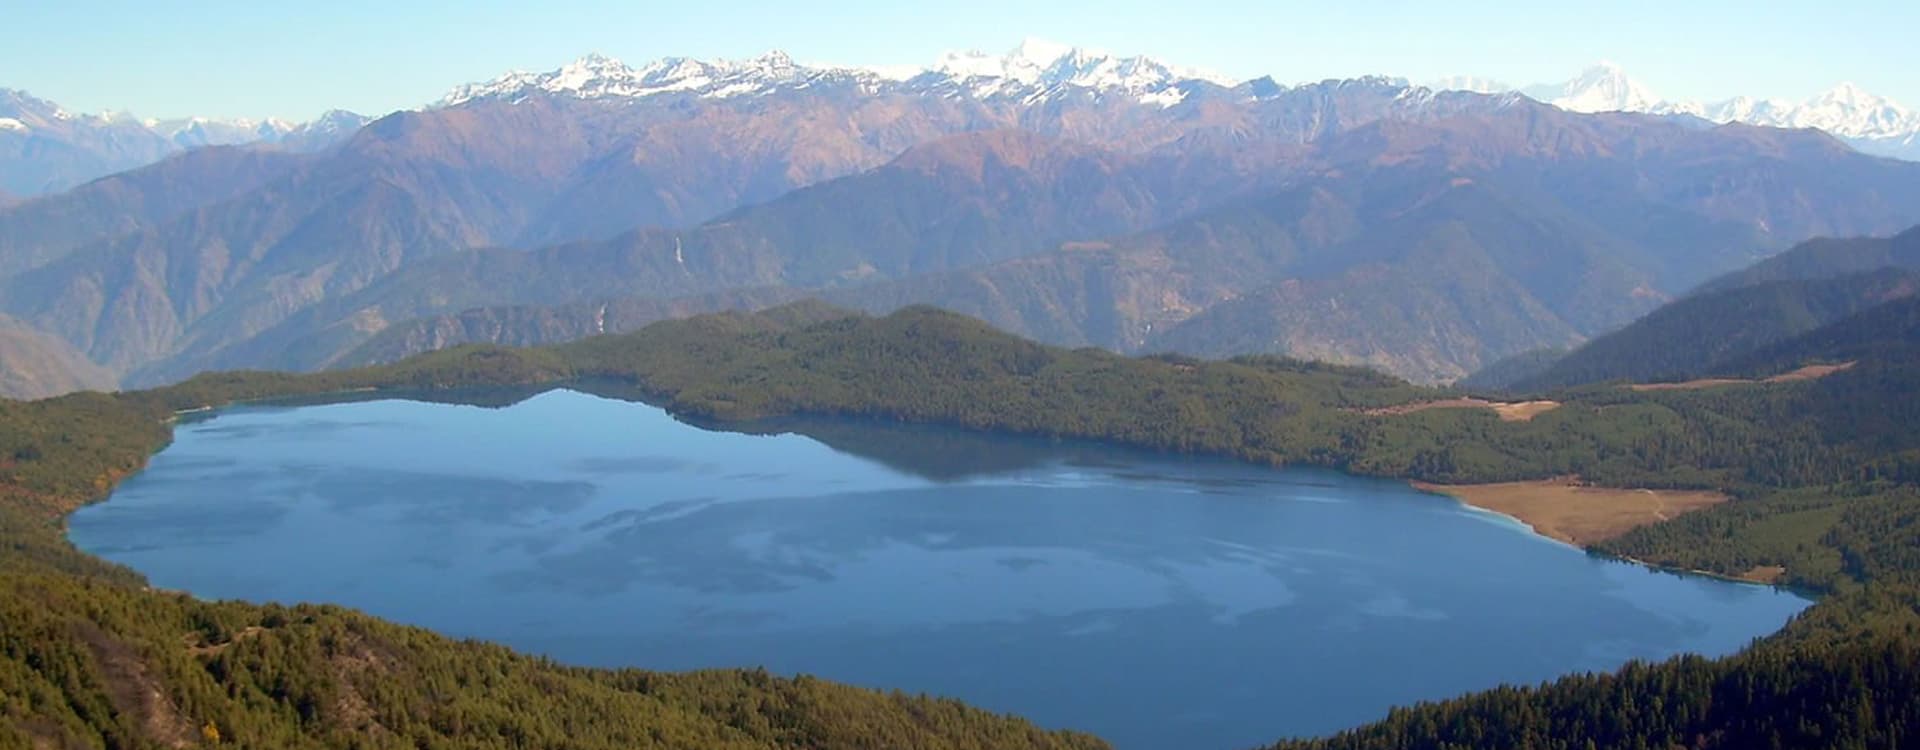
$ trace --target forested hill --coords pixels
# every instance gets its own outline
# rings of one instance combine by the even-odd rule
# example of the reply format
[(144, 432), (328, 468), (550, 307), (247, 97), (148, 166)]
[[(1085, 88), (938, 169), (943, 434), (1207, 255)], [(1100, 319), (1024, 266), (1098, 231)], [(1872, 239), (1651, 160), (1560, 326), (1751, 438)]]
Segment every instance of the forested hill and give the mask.
[(1788, 367), (1812, 361), (1843, 362), (1865, 359), (1884, 362), (1920, 358), (1920, 297), (1910, 297), (1872, 308), (1793, 338), (1759, 349), (1725, 364), (1728, 372), (1743, 374), (1778, 371), (1774, 368)]
[(574, 669), (390, 625), (335, 608), (213, 604), (140, 588), (138, 576), (76, 552), (59, 535), (58, 518), (102, 494), (167, 441), (172, 412), (254, 398), (368, 389), (397, 395), (480, 385), (545, 385), (585, 378), (625, 381), (682, 414), (721, 419), (812, 413), (930, 422), (1333, 467), (1359, 473), (1465, 482), (1578, 475), (1607, 485), (1723, 487), (1740, 499), (1620, 538), (1607, 550), (1657, 563), (1736, 574), (1754, 565), (1784, 565), (1788, 580), (1827, 596), (1768, 646), (1724, 662), (1683, 660), (1409, 710), (1334, 741), (1336, 747), (1751, 747), (1895, 747), (1916, 735), (1913, 643), (1920, 638), (1919, 550), (1920, 402), (1910, 396), (1920, 362), (1867, 352), (1854, 367), (1815, 382), (1647, 393), (1608, 388), (1554, 394), (1558, 407), (1519, 422), (1476, 407), (1386, 413), (1379, 408), (1453, 396), (1364, 370), (1261, 357), (1212, 362), (1046, 347), (998, 332), (975, 320), (921, 307), (874, 319), (803, 304), (763, 314), (705, 316), (547, 349), (456, 348), (377, 368), (308, 375), (227, 372), (152, 391), (0, 405), (0, 745), (71, 747), (152, 747), (223, 743), (252, 747), (1097, 747), (1097, 742), (951, 704), (737, 671), (682, 675)]
[(1707, 282), (1694, 292), (1699, 294), (1757, 285), (1766, 282), (1830, 278), (1884, 268), (1902, 268), (1920, 271), (1920, 226), (1890, 237), (1823, 238), (1808, 241), (1747, 268)]
[(1686, 656), (1657, 664), (1633, 664), (1615, 674), (1572, 676), (1538, 688), (1492, 690), (1445, 702), (1394, 711), (1386, 720), (1320, 741), (1279, 743), (1270, 750), (1388, 750), (1418, 748), (1507, 748), (1531, 750), (1586, 750), (1591, 748), (1733, 750), (1788, 748), (1850, 750), (1906, 748), (1920, 735), (1920, 652), (1911, 641), (1885, 641), (1816, 651), (1759, 650), (1718, 661)]
[(1700, 294), (1667, 305), (1615, 332), (1597, 338), (1561, 358), (1541, 372), (1506, 384), (1516, 391), (1534, 391), (1617, 380), (1640, 382), (1682, 381), (1710, 375), (1724, 375), (1741, 368), (1734, 363), (1756, 351), (1875, 306), (1920, 292), (1920, 272), (1889, 267), (1832, 278), (1776, 281)]
[(1762, 349), (1881, 304), (1920, 293), (1920, 226), (1894, 236), (1811, 240), (1746, 269), (1723, 276), (1617, 330), (1599, 336), (1558, 357), (1549, 352), (1532, 352), (1499, 361), (1458, 382), (1462, 387), (1527, 392), (1613, 381), (1672, 382), (1744, 372), (1738, 363)]
[(1455, 382), (1455, 386), (1460, 388), (1481, 391), (1508, 389), (1515, 384), (1542, 374), (1568, 355), (1570, 350), (1562, 348), (1542, 348), (1523, 352), (1500, 359)]

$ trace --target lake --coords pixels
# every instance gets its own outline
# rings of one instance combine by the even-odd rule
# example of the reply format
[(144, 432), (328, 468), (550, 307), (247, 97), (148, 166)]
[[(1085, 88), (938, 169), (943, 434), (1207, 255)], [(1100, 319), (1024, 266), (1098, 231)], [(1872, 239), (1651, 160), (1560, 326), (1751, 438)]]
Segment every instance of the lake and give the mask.
[(173, 444), (105, 501), (71, 517), (70, 537), (82, 549), (144, 572), (154, 584), (210, 598), (337, 603), (456, 636), (483, 638), (576, 664), (654, 668), (752, 667), (953, 697), (1057, 727), (1094, 731), (1122, 748), (1240, 748), (1293, 735), (1324, 734), (1380, 717), (1393, 705), (1687, 652), (1727, 654), (1776, 629), (1809, 602), (1777, 589), (1665, 573), (1593, 556), (1535, 535), (1512, 521), (1391, 481), (957, 431), (819, 420), (702, 430), (651, 406), (568, 389), (480, 405), (393, 400), (235, 407), (182, 421)]

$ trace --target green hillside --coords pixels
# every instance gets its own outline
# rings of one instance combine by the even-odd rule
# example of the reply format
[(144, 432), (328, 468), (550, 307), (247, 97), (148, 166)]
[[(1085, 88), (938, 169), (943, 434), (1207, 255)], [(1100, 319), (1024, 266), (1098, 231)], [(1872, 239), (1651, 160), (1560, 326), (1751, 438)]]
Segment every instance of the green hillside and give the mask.
[(1526, 351), (1500, 359), (1453, 383), (1460, 388), (1479, 390), (1498, 390), (1508, 388), (1514, 384), (1540, 375), (1569, 354), (1569, 350), (1557, 348), (1545, 348)]
[(1727, 363), (1724, 371), (1731, 373), (1775, 372), (1780, 368), (1816, 361), (1838, 363), (1865, 359), (1877, 361), (1910, 360), (1920, 355), (1920, 298), (1910, 297), (1877, 306), (1787, 340), (1757, 350)]
[(953, 701), (863, 690), (803, 677), (793, 680), (750, 670), (677, 674), (569, 668), (499, 647), (388, 624), (341, 608), (200, 602), (189, 597), (64, 576), (0, 575), (0, 747), (172, 747), (225, 745), (260, 748), (826, 748), (1098, 748), (1106, 745), (1090, 737), (1040, 731), (1026, 722), (970, 709)]
[(1743, 270), (1731, 273), (1703, 284), (1695, 293), (1700, 294), (1755, 285), (1773, 281), (1810, 280), (1836, 277), (1884, 268), (1920, 269), (1920, 226), (1890, 237), (1825, 238), (1810, 240)]
[(1540, 390), (1616, 380), (1639, 382), (1681, 381), (1712, 374), (1729, 374), (1729, 364), (1768, 346), (1815, 329), (1871, 307), (1920, 292), (1920, 271), (1885, 268), (1831, 278), (1773, 281), (1692, 296), (1663, 307), (1617, 331), (1595, 339), (1553, 363), (1541, 373), (1510, 383), (1515, 390)]

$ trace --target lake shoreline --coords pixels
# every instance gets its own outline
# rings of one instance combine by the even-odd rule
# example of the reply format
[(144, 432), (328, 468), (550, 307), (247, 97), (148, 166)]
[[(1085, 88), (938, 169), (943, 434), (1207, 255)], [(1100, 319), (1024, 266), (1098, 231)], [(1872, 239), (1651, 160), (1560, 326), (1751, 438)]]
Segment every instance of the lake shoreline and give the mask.
[[(1510, 519), (1539, 536), (1591, 553), (1595, 544), (1616, 538), (1634, 529), (1665, 522), (1682, 515), (1731, 501), (1731, 497), (1718, 492), (1595, 487), (1583, 484), (1573, 477), (1548, 480), (1460, 485), (1447, 485), (1408, 479), (1414, 489), (1451, 498), (1469, 508)], [(1759, 566), (1740, 574), (1678, 568), (1631, 557), (1608, 556), (1654, 569), (1750, 584), (1776, 586), (1787, 571), (1777, 566)], [(1639, 507), (1622, 508), (1625, 502)]]
[[(169, 425), (186, 415), (203, 418), (223, 409), (252, 404), (295, 405), (386, 398), (432, 402), (460, 392), (512, 393), (523, 399), (552, 390), (571, 390), (603, 398), (647, 404), (664, 410), (675, 419), (706, 429), (758, 432), (751, 427), (790, 418), (816, 418), (955, 429), (989, 435), (1087, 443), (1173, 456), (1204, 457), (1277, 469), (1296, 468), (1328, 469), (1352, 477), (1408, 483), (1417, 490), (1450, 498), (1473, 509), (1510, 519), (1539, 537), (1592, 553), (1594, 544), (1612, 539), (1633, 529), (1666, 521), (1681, 514), (1732, 500), (1728, 494), (1711, 490), (1662, 490), (1592, 486), (1570, 477), (1509, 482), (1449, 485), (1409, 477), (1357, 473), (1334, 467), (1305, 464), (1283, 464), (1227, 454), (1167, 451), (1125, 441), (980, 427), (939, 420), (901, 420), (878, 416), (800, 412), (740, 420), (711, 417), (679, 409), (672, 398), (653, 392), (643, 384), (617, 379), (578, 377), (513, 385), (442, 388), (355, 387), (323, 392), (255, 397), (175, 411)], [(1650, 568), (1750, 584), (1777, 585), (1786, 571), (1764, 567), (1738, 574), (1672, 567), (1633, 558), (1610, 556)], [(1677, 502), (1666, 514), (1609, 514), (1604, 505), (1613, 499), (1646, 495), (1674, 498)], [(1543, 494), (1547, 503), (1514, 495)], [(1572, 507), (1555, 507), (1554, 500), (1572, 500)], [(1572, 531), (1561, 529), (1561, 523), (1571, 521)], [(104, 501), (112, 487), (94, 502)]]
[[(683, 670), (760, 665), (778, 674), (821, 674), (851, 684), (926, 691), (1115, 737), (1152, 736), (1156, 726), (1083, 714), (1074, 702), (999, 690), (942, 653), (1028, 653), (1003, 667), (1055, 660), (1113, 683), (1117, 652), (1196, 683), (1256, 658), (1278, 663), (1407, 647), (1385, 663), (1404, 664), (1428, 641), (1477, 650), (1470, 669), (1435, 669), (1432, 679), (1461, 681), (1426, 692), (1349, 690), (1323, 710), (1371, 710), (1511, 682), (1533, 682), (1616, 665), (1577, 646), (1585, 635), (1537, 630), (1547, 660), (1502, 662), (1514, 642), (1478, 634), (1574, 614), (1647, 660), (1693, 651), (1722, 656), (1771, 631), (1807, 602), (1749, 589), (1734, 607), (1705, 595), (1718, 584), (1645, 574), (1621, 560), (1587, 559), (1439, 503), (1400, 481), (1303, 466), (1276, 472), (1261, 464), (1078, 440), (1007, 440), (997, 431), (792, 423), (751, 425), (753, 433), (700, 434), (655, 404), (629, 406), (597, 394), (561, 391), (496, 411), (465, 400), (345, 399), (321, 412), (242, 406), (216, 411), (221, 424), (182, 421), (176, 459), (156, 458), (149, 484), (130, 483), (109, 502), (133, 505), (72, 522), (73, 541), (192, 599), (332, 603), (417, 627), (498, 643), (573, 665)], [(168, 509), (163, 495), (224, 516), (231, 507), (195, 504), (199, 494), (268, 499), (291, 488), (312, 503), (292, 525), (273, 513), (203, 546), (207, 524)], [(870, 642), (874, 633), (827, 630), (778, 646), (835, 604), (884, 590), (866, 617), (901, 629), (883, 668), (836, 644)], [(1286, 716), (1281, 734), (1321, 735), (1365, 722), (1315, 711)], [(1216, 746), (1245, 746), (1277, 730), (1240, 727), (1255, 705), (1223, 712)], [(558, 621), (619, 624), (555, 634), (499, 613), (539, 611)], [(525, 491), (589, 483), (582, 505), (546, 505)], [(404, 523), (453, 524), (452, 508), (470, 515), (446, 546)], [(657, 560), (700, 561), (698, 577), (754, 583), (740, 590), (694, 581)], [(264, 570), (300, 571), (263, 584), (227, 572), (236, 557)], [(927, 470), (929, 464), (1008, 478), (978, 483)], [(173, 529), (190, 555), (150, 554)], [(281, 473), (285, 461), (310, 465), (320, 453), (335, 470)], [(381, 592), (365, 593), (359, 569), (378, 570)], [(708, 468), (702, 450), (753, 469)], [(541, 447), (531, 451), (479, 437), (509, 435)], [(565, 536), (566, 552), (519, 541)], [(1713, 625), (1686, 632), (1666, 627), (1676, 617)], [(487, 565), (460, 563), (462, 552), (483, 549)], [(419, 606), (432, 591), (464, 604)], [(1206, 635), (1153, 640), (1170, 627)], [(1238, 706), (1230, 689), (1202, 703)], [(1214, 645), (1198, 655), (1178, 645), (1202, 640)], [(356, 539), (349, 547), (302, 539)], [(847, 467), (825, 471), (829, 451)], [(1370, 628), (1399, 640), (1353, 635)], [(535, 581), (554, 591), (526, 595)], [(1279, 638), (1283, 620), (1300, 632)]]

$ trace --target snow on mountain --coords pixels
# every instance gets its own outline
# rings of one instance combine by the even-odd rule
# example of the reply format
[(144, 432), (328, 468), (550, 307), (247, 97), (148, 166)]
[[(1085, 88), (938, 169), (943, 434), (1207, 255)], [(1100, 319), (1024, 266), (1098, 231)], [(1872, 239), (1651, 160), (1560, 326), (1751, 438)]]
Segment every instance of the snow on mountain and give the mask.
[[(1565, 83), (1530, 86), (1519, 90), (1525, 95), (1570, 111), (1585, 112), (1622, 111), (1669, 115), (1690, 115), (1718, 123), (1736, 122), (1767, 127), (1819, 129), (1847, 141), (1861, 151), (1920, 161), (1920, 114), (1890, 99), (1869, 93), (1848, 82), (1801, 102), (1740, 96), (1715, 102), (1661, 100), (1652, 90), (1626, 75), (1618, 65), (1602, 61)], [(1435, 90), (1459, 90), (1492, 93), (1506, 89), (1486, 79), (1458, 75), (1429, 84)]]
[(8, 127), (9, 130), (27, 131), (37, 126), (43, 127), (72, 117), (52, 102), (36, 98), (24, 91), (0, 88), (0, 116), (12, 121), (18, 127)]
[(1905, 108), (1892, 100), (1863, 91), (1851, 83), (1842, 83), (1834, 88), (1812, 98), (1792, 109), (1786, 119), (1792, 127), (1816, 127), (1838, 135), (1857, 138), (1885, 138), (1909, 136), (1920, 130), (1920, 114)]
[(1574, 78), (1559, 84), (1531, 86), (1521, 91), (1527, 96), (1569, 111), (1588, 113), (1617, 111), (1644, 112), (1653, 111), (1662, 101), (1650, 89), (1626, 75), (1623, 69), (1614, 63), (1603, 61), (1586, 69)]
[(1714, 104), (1698, 106), (1682, 105), (1699, 111), (1691, 113), (1715, 122), (1742, 122), (1752, 124), (1777, 124), (1791, 120), (1791, 111), (1795, 105), (1785, 100), (1773, 99), (1757, 100), (1743, 95)]
[(535, 93), (595, 99), (629, 99), (677, 92), (712, 98), (754, 95), (824, 83), (855, 85), (867, 91), (958, 92), (977, 98), (1010, 97), (1031, 101), (1076, 91), (1124, 95), (1166, 107), (1185, 99), (1184, 86), (1197, 81), (1228, 87), (1234, 82), (1206, 72), (1176, 67), (1147, 57), (1123, 57), (1038, 39), (1028, 39), (1005, 55), (996, 56), (976, 51), (946, 53), (931, 65), (920, 68), (815, 66), (798, 64), (783, 52), (775, 51), (746, 61), (665, 58), (637, 68), (596, 53), (545, 73), (511, 72), (486, 82), (456, 87), (435, 105), (446, 108), (479, 99), (516, 100)]
[[(489, 81), (456, 87), (434, 106), (449, 107), (480, 99), (515, 101), (535, 93), (592, 99), (634, 99), (673, 93), (710, 98), (749, 96), (819, 85), (848, 85), (867, 93), (893, 92), (986, 99), (1005, 98), (1030, 104), (1069, 95), (1124, 96), (1144, 104), (1167, 107), (1183, 102), (1196, 85), (1285, 89), (1265, 78), (1244, 83), (1142, 56), (1125, 57), (1040, 39), (1028, 39), (1001, 56), (978, 51), (950, 52), (921, 68), (803, 65), (778, 50), (749, 60), (701, 60), (669, 56), (637, 68), (595, 53), (543, 74), (515, 71)], [(1775, 127), (1822, 129), (1870, 152), (1920, 159), (1920, 114), (1846, 83), (1802, 103), (1741, 97), (1710, 103), (1665, 100), (1614, 63), (1602, 61), (1564, 82), (1517, 89), (1520, 94), (1571, 111), (1587, 113), (1622, 111), (1669, 115), (1690, 115), (1718, 123), (1736, 122)], [(1516, 89), (1486, 77), (1456, 76), (1431, 82), (1426, 90), (1501, 94)]]
[(444, 108), (479, 99), (518, 99), (534, 93), (573, 96), (586, 99), (612, 99), (637, 98), (676, 92), (688, 92), (719, 98), (760, 92), (784, 85), (798, 85), (817, 77), (835, 74), (856, 79), (885, 80), (875, 72), (852, 68), (813, 69), (797, 65), (785, 52), (775, 51), (747, 60), (724, 60), (706, 61), (677, 57), (663, 58), (636, 69), (617, 59), (594, 53), (547, 73), (510, 72), (490, 81), (457, 87), (436, 105)]
[(1004, 58), (1007, 70), (1029, 70), (1037, 73), (1030, 82), (1036, 82), (1045, 71), (1063, 58), (1082, 51), (1073, 46), (1040, 38), (1029, 37), (1025, 39)]
[(1484, 94), (1498, 94), (1513, 91), (1514, 87), (1494, 79), (1471, 76), (1450, 76), (1423, 84), (1426, 88), (1436, 91), (1463, 91)]
[(273, 118), (259, 119), (198, 117), (143, 120), (123, 111), (79, 115), (23, 91), (0, 88), (0, 189), (15, 195), (32, 196), (66, 189), (101, 176), (150, 164), (180, 151), (207, 146), (270, 143), (292, 151), (318, 151), (341, 142), (367, 122), (368, 117), (335, 111), (309, 123), (295, 123)]
[(192, 117), (166, 120), (143, 120), (144, 125), (184, 148), (191, 148), (212, 145), (233, 145), (261, 141), (274, 142), (296, 127), (294, 123), (272, 118), (257, 120), (245, 118), (228, 119)]
[(123, 133), (144, 131), (182, 149), (213, 145), (234, 145), (252, 143), (277, 143), (297, 134), (308, 138), (321, 133), (348, 134), (365, 124), (369, 118), (340, 110), (330, 111), (312, 122), (298, 123), (276, 118), (219, 118), (197, 117), (161, 119), (140, 119), (128, 112), (111, 111), (95, 114), (76, 114), (68, 112), (54, 103), (17, 90), (0, 89), (0, 130), (27, 132), (33, 130), (71, 132), (91, 130), (112, 130)]
[(342, 109), (333, 109), (323, 113), (317, 118), (308, 122), (295, 125), (284, 133), (284, 138), (296, 135), (346, 135), (358, 130), (373, 119), (368, 116)]
[(330, 110), (312, 121), (294, 122), (276, 118), (253, 119), (249, 118), (212, 118), (198, 117), (142, 121), (143, 126), (164, 137), (181, 148), (259, 143), (280, 144), (296, 150), (316, 150), (343, 139), (370, 121), (368, 117), (344, 110)]

